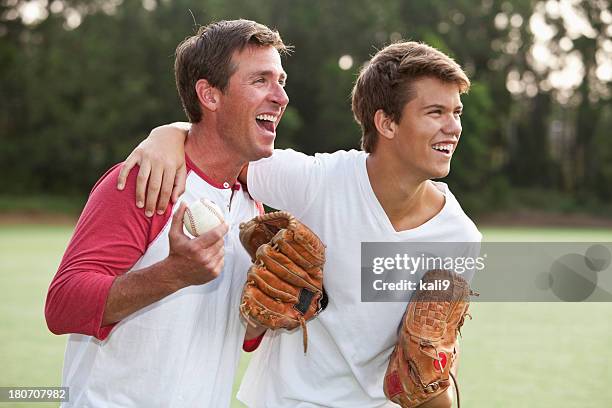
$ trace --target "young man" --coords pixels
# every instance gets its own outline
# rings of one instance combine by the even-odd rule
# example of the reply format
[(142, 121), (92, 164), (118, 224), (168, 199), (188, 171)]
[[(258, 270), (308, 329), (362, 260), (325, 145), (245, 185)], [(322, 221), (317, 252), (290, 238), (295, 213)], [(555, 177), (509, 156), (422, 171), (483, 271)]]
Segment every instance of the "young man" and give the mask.
[[(200, 29), (197, 34), (184, 40), (176, 50), (175, 70), (177, 87), (185, 110), (192, 124), (185, 146), (187, 168), (186, 189), (174, 206), (152, 219), (133, 206), (137, 178), (134, 171), (129, 175), (123, 192), (113, 186), (120, 169), (116, 166), (100, 179), (93, 189), (57, 273), (50, 286), (45, 310), (48, 327), (56, 334), (70, 333), (64, 362), (63, 385), (70, 387), (70, 401), (64, 405), (79, 407), (224, 407), (230, 404), (233, 380), (243, 340), (258, 336), (263, 331), (251, 329), (247, 334), (238, 313), (240, 297), (250, 262), (238, 239), (238, 224), (260, 214), (262, 207), (252, 199), (236, 180), (240, 170), (246, 163), (272, 155), (276, 127), (289, 100), (283, 88), (286, 75), (278, 53), (287, 50), (278, 33), (251, 20), (221, 21)], [(184, 234), (182, 223), (185, 205), (202, 197), (210, 198), (222, 208), (226, 223), (192, 240)]]
[[(299, 332), (270, 332), (266, 334), (243, 379), (239, 398), (250, 407), (373, 407), (396, 406), (385, 399), (383, 391), (383, 380), (391, 352), (397, 341), (397, 330), (406, 309), (406, 303), (361, 303), (360, 242), (478, 242), (482, 236), (444, 183), (430, 181), (447, 176), (462, 131), (460, 118), (462, 110), (460, 95), (469, 89), (470, 82), (459, 66), (446, 55), (424, 44), (405, 42), (391, 45), (379, 51), (361, 72), (353, 91), (353, 112), (362, 129), (362, 151), (346, 151), (308, 156), (292, 150), (276, 150), (271, 157), (249, 164), (246, 176), (249, 193), (255, 198), (275, 208), (289, 211), (311, 228), (327, 246), (324, 282), (329, 298), (327, 309), (308, 324), (309, 350), (307, 356), (300, 352), (301, 337)], [(182, 139), (176, 129), (164, 127), (156, 130), (154, 136), (126, 162), (126, 169), (140, 159), (144, 151), (165, 151), (175, 158), (178, 153), (169, 151), (167, 142)], [(448, 392), (424, 404), (422, 408), (451, 406), (452, 386)]]

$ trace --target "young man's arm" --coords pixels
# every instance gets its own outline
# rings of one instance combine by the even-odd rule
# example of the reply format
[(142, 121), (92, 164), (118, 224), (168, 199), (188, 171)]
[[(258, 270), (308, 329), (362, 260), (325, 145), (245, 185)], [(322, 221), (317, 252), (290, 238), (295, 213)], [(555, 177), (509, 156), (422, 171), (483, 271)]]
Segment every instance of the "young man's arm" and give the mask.
[(50, 330), (58, 334), (79, 333), (103, 339), (109, 334), (115, 322), (183, 287), (206, 282), (218, 275), (223, 263), (223, 236), (227, 227), (223, 225), (207, 234), (191, 240), (183, 234), (181, 216), (185, 209), (181, 207), (173, 219), (170, 235), (170, 255), (160, 262), (137, 271), (128, 272), (141, 257), (169, 220), (171, 212), (152, 218), (145, 217), (142, 211), (133, 206), (136, 174), (131, 175), (125, 192), (116, 191), (114, 181), (119, 171), (117, 167), (107, 173), (94, 188), (76, 227), (74, 234), (48, 291), (45, 313)]
[(184, 156), (184, 144), (191, 125), (187, 122), (177, 122), (172, 124), (160, 126), (152, 130), (148, 137), (139, 144), (136, 148), (127, 158), (123, 164), (117, 180), (117, 189), (122, 190), (125, 186), (128, 175), (134, 166), (139, 165), (138, 181), (136, 191), (136, 204), (138, 208), (145, 208), (145, 213), (149, 218), (155, 213), (164, 214), (170, 199), (174, 204), (185, 188), (186, 170)]
[[(117, 180), (117, 188), (121, 190), (125, 184), (125, 179), (134, 165), (141, 164), (137, 180), (136, 197), (137, 207), (145, 209), (145, 214), (150, 218), (156, 210), (158, 214), (164, 213), (171, 195), (173, 203), (184, 189), (185, 179), (184, 144), (190, 124), (179, 122), (154, 128), (150, 134), (128, 157), (122, 166), (121, 172)], [(294, 203), (308, 203), (320, 186), (322, 179), (322, 170), (319, 161), (314, 157), (290, 150), (285, 151), (275, 151), (276, 160), (262, 159), (257, 162), (259, 177), (255, 177), (253, 191), (257, 191), (261, 194), (251, 195), (254, 199), (280, 209), (290, 210), (282, 198), (295, 197)], [(245, 171), (239, 175), (239, 180), (250, 188)]]

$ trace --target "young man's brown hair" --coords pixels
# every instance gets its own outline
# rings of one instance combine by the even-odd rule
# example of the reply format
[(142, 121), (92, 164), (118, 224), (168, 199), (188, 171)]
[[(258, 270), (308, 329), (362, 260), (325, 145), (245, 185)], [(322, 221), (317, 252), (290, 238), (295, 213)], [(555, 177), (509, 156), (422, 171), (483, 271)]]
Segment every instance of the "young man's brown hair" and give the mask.
[(195, 88), (196, 82), (201, 79), (205, 79), (214, 87), (224, 92), (231, 76), (235, 71), (237, 67), (232, 64), (232, 56), (236, 51), (241, 52), (247, 45), (264, 46), (272, 46), (281, 53), (286, 53), (291, 49), (284, 44), (278, 32), (253, 21), (241, 19), (240, 20), (220, 21), (201, 27), (195, 35), (187, 38), (178, 45), (175, 54), (175, 78), (178, 91), (185, 111), (191, 123), (197, 123), (203, 118)]
[(361, 70), (352, 92), (352, 109), (355, 119), (362, 128), (362, 136), (361, 145), (363, 150), (369, 153), (374, 151), (377, 140), (377, 132), (374, 122), (374, 116), (377, 110), (381, 109), (397, 123), (400, 123), (403, 107), (415, 97), (412, 84), (416, 80), (426, 77), (431, 77), (439, 79), (445, 82), (456, 83), (461, 93), (467, 92), (470, 86), (470, 82), (467, 76), (461, 68), (453, 59), (441, 52), (427, 45), (416, 42), (402, 42), (390, 45), (379, 51)]

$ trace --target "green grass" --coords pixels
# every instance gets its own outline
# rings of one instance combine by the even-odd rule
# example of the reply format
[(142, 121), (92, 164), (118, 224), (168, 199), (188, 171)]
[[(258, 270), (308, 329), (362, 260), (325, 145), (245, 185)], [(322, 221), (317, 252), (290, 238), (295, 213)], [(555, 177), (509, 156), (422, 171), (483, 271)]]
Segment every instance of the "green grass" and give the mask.
[(506, 227), (502, 228), (480, 228), (483, 235), (483, 240), (491, 242), (612, 242), (612, 229), (604, 229), (586, 228), (582, 229), (576, 228), (539, 228), (517, 227)]
[(33, 195), (22, 196), (6, 195), (0, 195), (0, 213), (17, 213), (21, 214), (25, 213), (46, 214), (78, 215), (82, 209), (83, 205), (86, 200), (86, 196), (77, 196)]
[[(61, 381), (61, 371), (65, 337), (54, 336), (47, 330), (44, 318), (44, 303), (47, 287), (57, 267), (72, 230), (70, 227), (12, 226), (0, 228), (0, 287), (2, 291), (0, 306), (0, 386), (59, 386)], [(23, 407), (24, 403), (18, 404), (0, 403), (0, 407)], [(36, 403), (38, 408), (58, 406), (50, 403)]]
[(608, 365), (612, 360), (612, 350), (609, 345), (612, 338), (612, 305), (604, 303), (475, 303), (471, 305), (472, 321), (467, 321), (463, 329), (463, 353), (460, 370), (462, 401), (468, 407), (519, 407), (558, 408), (562, 407), (599, 408), (612, 406), (612, 394), (610, 369)]
[[(607, 303), (474, 303), (471, 308), (474, 319), (465, 323), (463, 334), (463, 354), (460, 371), (462, 405), (468, 407), (612, 407), (612, 378), (608, 365), (612, 360), (612, 305)], [(2, 291), (0, 307), (0, 386), (56, 386), (60, 384), (62, 360), (66, 337), (52, 335), (47, 331), (43, 314), (45, 294), (72, 231), (72, 227), (46, 226), (0, 226), (0, 287)], [(612, 241), (612, 231), (577, 229), (484, 228), (483, 233), (487, 241)], [(248, 356), (243, 356), (235, 389), (248, 361)], [(0, 407), (23, 408), (24, 404), (0, 403)], [(44, 408), (58, 405), (39, 403), (35, 407)], [(234, 400), (232, 407), (243, 406)]]

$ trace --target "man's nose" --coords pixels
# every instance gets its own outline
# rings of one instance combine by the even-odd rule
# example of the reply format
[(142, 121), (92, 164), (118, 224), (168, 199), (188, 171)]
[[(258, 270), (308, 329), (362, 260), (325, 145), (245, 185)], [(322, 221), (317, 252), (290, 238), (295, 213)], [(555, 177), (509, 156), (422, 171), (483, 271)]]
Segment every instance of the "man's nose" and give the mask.
[(287, 105), (289, 101), (289, 98), (285, 90), (286, 89), (279, 84), (277, 84), (271, 95), (271, 100), (276, 103), (282, 107), (288, 106)]
[(445, 125), (445, 128), (443, 129), (446, 134), (459, 136), (461, 134), (462, 130), (461, 121), (460, 117), (453, 114), (449, 119)]

